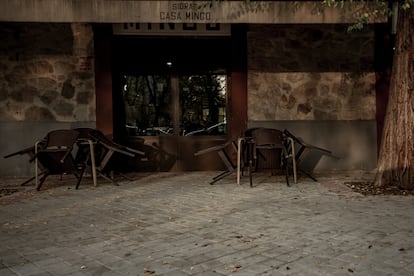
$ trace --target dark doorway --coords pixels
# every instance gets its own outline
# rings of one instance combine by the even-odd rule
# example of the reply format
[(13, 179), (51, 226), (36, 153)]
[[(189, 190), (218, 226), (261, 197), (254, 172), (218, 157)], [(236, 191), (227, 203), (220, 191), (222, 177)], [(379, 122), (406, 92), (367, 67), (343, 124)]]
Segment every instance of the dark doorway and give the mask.
[[(227, 121), (230, 76), (231, 54), (231, 37), (179, 37), (171, 36), (165, 37), (143, 36), (114, 36), (112, 53), (114, 120), (113, 136), (117, 140), (145, 151), (148, 156), (142, 160), (133, 160), (128, 164), (132, 170), (158, 171), (221, 170), (223, 165), (215, 160), (207, 161), (193, 156), (195, 151), (224, 142), (227, 138), (228, 120)], [(216, 160), (216, 155), (210, 157)]]

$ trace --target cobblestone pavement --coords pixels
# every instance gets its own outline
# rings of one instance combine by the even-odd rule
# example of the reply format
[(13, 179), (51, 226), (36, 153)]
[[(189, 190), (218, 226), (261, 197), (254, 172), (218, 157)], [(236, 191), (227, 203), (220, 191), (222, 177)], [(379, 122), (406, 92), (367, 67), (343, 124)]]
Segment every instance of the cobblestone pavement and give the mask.
[(238, 186), (232, 175), (213, 185), (208, 184), (215, 172), (194, 172), (189, 173), (160, 173), (152, 175), (135, 175), (135, 181), (120, 181), (120, 186), (115, 186), (101, 179), (99, 187), (93, 187), (89, 178), (83, 182), (79, 190), (74, 189), (75, 180), (66, 175), (63, 181), (56, 180), (52, 186), (47, 180), (41, 192), (26, 192), (26, 196), (12, 195), (1, 198), (0, 203), (7, 199), (6, 204), (0, 204), (0, 275), (169, 275), (394, 275), (414, 275), (414, 196), (363, 196), (353, 192), (341, 184), (345, 180), (364, 177), (360, 175), (334, 177), (322, 176), (315, 182), (302, 177), (297, 184), (287, 187), (282, 178), (259, 175), (254, 176), (255, 188), (249, 188), (247, 177), (242, 179), (242, 185)]

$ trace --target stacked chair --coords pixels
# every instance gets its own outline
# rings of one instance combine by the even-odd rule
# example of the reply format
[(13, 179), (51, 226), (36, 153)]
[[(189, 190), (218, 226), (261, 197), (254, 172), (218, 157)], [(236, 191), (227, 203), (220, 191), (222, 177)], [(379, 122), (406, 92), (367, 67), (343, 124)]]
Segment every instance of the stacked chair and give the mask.
[[(83, 170), (78, 167), (73, 157), (72, 152), (74, 145), (76, 142), (79, 135), (79, 132), (75, 130), (65, 129), (50, 131), (44, 139), (35, 143), (35, 153), (33, 157), (35, 161), (35, 169), (36, 189), (39, 191), (43, 183), (49, 175), (61, 175), (69, 173), (74, 174), (78, 180), (77, 185), (78, 187), (83, 175)], [(38, 163), (41, 164), (42, 171), (38, 173)], [(41, 176), (39, 183), (39, 176)]]
[(291, 156), (288, 152), (287, 145), (287, 141), (281, 130), (269, 128), (255, 128), (253, 129), (248, 129), (245, 133), (245, 137), (241, 152), (242, 165), (241, 169), (243, 175), (243, 169), (248, 166), (248, 170), (250, 182), (250, 186), (253, 188), (252, 173), (256, 171), (261, 171), (270, 170), (272, 175), (283, 173), (285, 176), (287, 186), (289, 186), (289, 172), (287, 159)]
[[(304, 174), (316, 182), (317, 180), (314, 175), (314, 170), (317, 165), (323, 156), (329, 157), (335, 159), (340, 159), (336, 156), (329, 150), (310, 144), (306, 142), (301, 138), (296, 136), (287, 130), (284, 130), (284, 135), (293, 142), (289, 146), (294, 148), (294, 154), (295, 158), (292, 160), (296, 163), (294, 165), (299, 172)], [(288, 164), (291, 166), (291, 163)]]
[[(116, 157), (120, 155), (130, 157), (143, 156), (144, 152), (121, 145), (115, 142), (108, 138), (100, 131), (96, 129), (91, 129), (89, 135), (95, 144), (94, 149), (95, 169), (98, 174), (107, 180), (117, 185), (118, 185), (112, 178), (108, 176), (114, 172), (117, 169), (115, 165)], [(90, 163), (86, 163), (86, 165), (93, 164), (91, 161)], [(121, 175), (126, 178), (128, 178), (124, 175)]]
[(101, 131), (91, 128), (79, 128), (75, 129), (60, 129), (51, 131), (42, 139), (38, 141), (32, 146), (3, 157), (7, 158), (18, 155), (27, 154), (31, 157), (29, 161), (35, 163), (35, 176), (34, 176), (22, 183), (22, 185), (26, 184), (35, 179), (35, 186), (38, 191), (49, 175), (59, 175), (72, 174), (77, 178), (76, 189), (78, 189), (86, 170), (90, 170), (93, 177), (94, 186), (97, 186), (97, 174), (117, 185), (117, 183), (110, 177), (116, 169), (116, 158), (121, 155), (125, 157), (132, 158), (139, 156), (143, 156), (144, 152), (137, 150), (115, 143), (104, 135)]

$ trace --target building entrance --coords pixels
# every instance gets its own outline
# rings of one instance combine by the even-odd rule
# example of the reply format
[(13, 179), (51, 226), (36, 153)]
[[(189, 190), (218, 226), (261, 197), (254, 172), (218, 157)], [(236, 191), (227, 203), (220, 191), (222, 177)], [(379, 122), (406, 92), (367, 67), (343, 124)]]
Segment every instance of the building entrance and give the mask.
[(222, 169), (222, 164), (213, 160), (209, 162), (193, 156), (195, 151), (226, 141), (229, 126), (227, 118), (231, 79), (230, 74), (230, 37), (181, 37), (115, 36), (113, 48), (113, 89), (114, 138), (149, 153), (145, 160), (135, 160), (130, 166), (135, 170), (181, 171), (196, 170), (215, 170)]

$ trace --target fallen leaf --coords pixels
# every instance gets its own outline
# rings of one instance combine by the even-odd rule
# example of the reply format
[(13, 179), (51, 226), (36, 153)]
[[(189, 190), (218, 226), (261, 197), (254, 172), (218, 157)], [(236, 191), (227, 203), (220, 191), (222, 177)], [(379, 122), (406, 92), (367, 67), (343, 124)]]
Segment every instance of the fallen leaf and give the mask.
[(237, 272), (240, 267), (241, 269), (241, 266), (239, 265), (234, 265), (229, 268), (231, 268), (231, 272)]
[(144, 273), (147, 275), (151, 275), (155, 274), (155, 271), (146, 269), (145, 268)]

